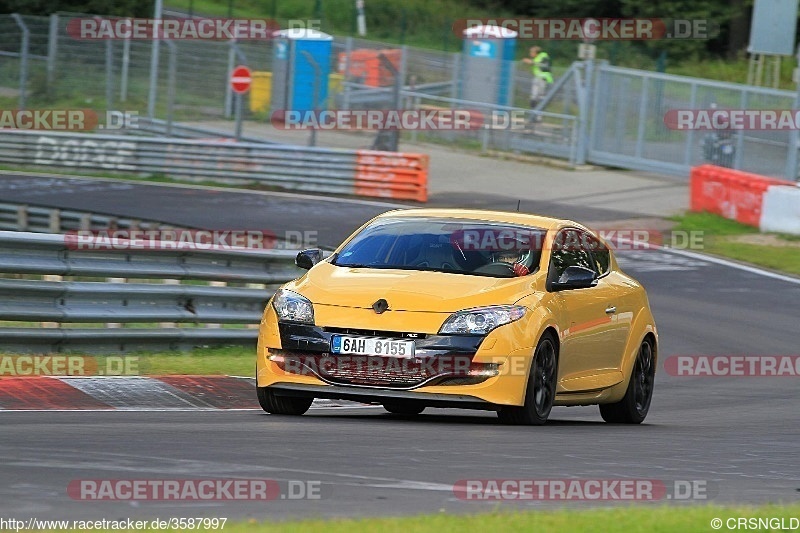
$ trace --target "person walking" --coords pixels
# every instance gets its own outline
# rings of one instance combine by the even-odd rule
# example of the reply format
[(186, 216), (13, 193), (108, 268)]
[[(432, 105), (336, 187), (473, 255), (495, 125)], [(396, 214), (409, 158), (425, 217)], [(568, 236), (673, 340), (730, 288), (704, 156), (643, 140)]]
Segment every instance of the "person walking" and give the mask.
[(533, 110), (537, 107), (546, 94), (553, 82), (553, 77), (551, 71), (551, 64), (549, 54), (542, 50), (540, 46), (532, 46), (529, 50), (529, 56), (521, 60), (526, 64), (531, 65), (531, 70), (533, 77), (530, 100), (530, 106)]

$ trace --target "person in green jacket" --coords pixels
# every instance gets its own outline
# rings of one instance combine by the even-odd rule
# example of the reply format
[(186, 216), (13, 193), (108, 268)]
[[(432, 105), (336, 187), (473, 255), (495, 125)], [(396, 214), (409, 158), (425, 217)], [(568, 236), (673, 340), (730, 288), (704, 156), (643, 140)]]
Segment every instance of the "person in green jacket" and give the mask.
[(531, 65), (531, 70), (533, 77), (530, 100), (530, 104), (531, 108), (535, 109), (541, 100), (546, 94), (553, 82), (550, 59), (549, 55), (538, 46), (532, 46), (529, 50), (529, 57), (522, 59), (523, 63)]

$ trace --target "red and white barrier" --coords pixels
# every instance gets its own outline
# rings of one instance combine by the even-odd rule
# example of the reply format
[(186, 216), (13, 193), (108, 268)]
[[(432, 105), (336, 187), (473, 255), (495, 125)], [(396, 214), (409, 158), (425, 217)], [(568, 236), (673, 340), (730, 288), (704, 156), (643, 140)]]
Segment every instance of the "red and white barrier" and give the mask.
[(764, 195), (762, 213), (760, 221), (760, 231), (787, 233), (800, 235), (800, 187), (774, 186), (769, 188)]
[(692, 168), (690, 176), (690, 210), (694, 212), (711, 212), (732, 220), (758, 228), (764, 231), (800, 234), (800, 190), (794, 182), (759, 175), (712, 165), (703, 165)]

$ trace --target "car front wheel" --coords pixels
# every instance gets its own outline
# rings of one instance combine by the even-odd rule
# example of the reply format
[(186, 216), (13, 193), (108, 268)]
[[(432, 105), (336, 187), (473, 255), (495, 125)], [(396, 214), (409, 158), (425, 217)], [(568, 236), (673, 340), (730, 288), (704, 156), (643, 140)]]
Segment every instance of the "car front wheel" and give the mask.
[(314, 398), (280, 396), (276, 395), (272, 389), (268, 387), (257, 387), (257, 395), (260, 406), (265, 411), (272, 414), (298, 416), (304, 414), (310, 407)]
[(638, 424), (644, 421), (648, 413), (652, 398), (655, 375), (655, 356), (653, 346), (649, 339), (645, 339), (640, 346), (625, 396), (619, 402), (610, 404), (600, 404), (600, 412), (603, 420), (609, 423), (615, 423)]
[(510, 406), (502, 407), (497, 413), (502, 422), (515, 425), (541, 425), (545, 423), (551, 411), (555, 397), (558, 359), (555, 341), (551, 335), (545, 335), (540, 340), (535, 350), (526, 392), (524, 405), (520, 407), (516, 406)]

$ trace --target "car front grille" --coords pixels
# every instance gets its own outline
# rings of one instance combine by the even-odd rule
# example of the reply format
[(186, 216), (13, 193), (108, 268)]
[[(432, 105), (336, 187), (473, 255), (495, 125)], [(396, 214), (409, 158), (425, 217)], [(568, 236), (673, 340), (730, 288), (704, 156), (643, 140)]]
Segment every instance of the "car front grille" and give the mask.
[(385, 357), (357, 356), (334, 356), (327, 354), (317, 354), (272, 350), (270, 358), (284, 371), (290, 374), (313, 375), (331, 384), (369, 387), (410, 389), (425, 385), (443, 384), (454, 385), (462, 385), (480, 383), (495, 374), (497, 365), (471, 362), (471, 357), (461, 356), (447, 356), (425, 361)]

